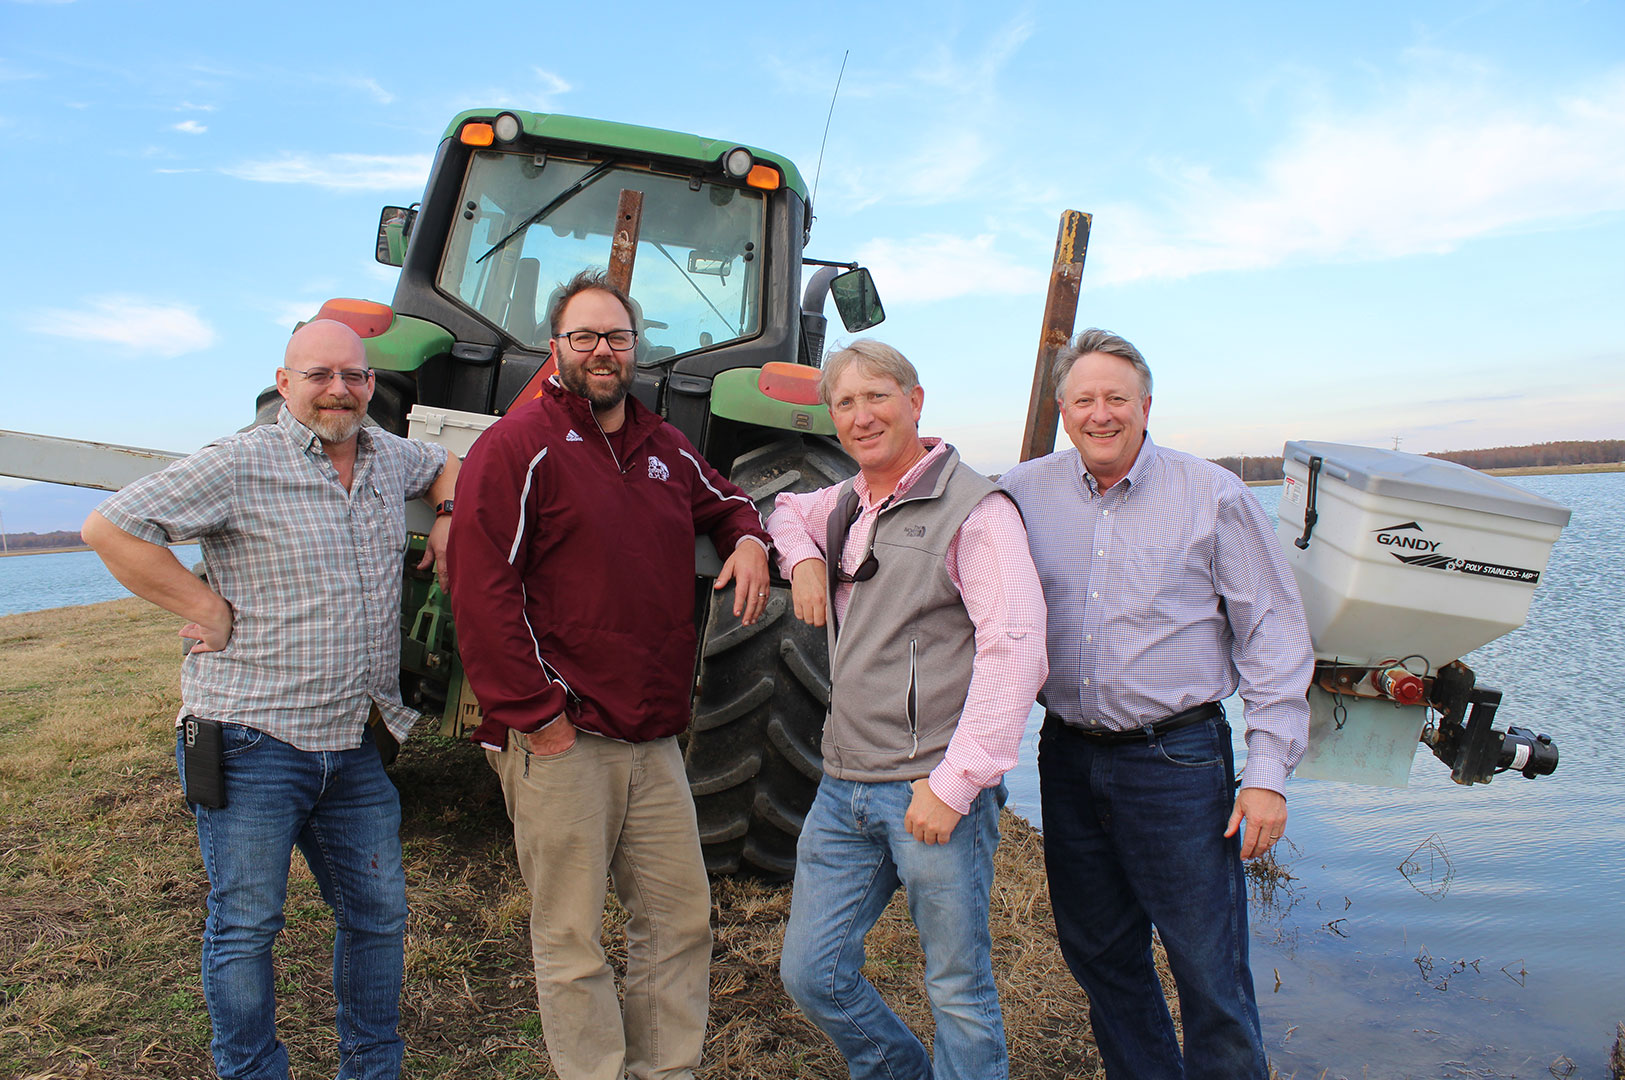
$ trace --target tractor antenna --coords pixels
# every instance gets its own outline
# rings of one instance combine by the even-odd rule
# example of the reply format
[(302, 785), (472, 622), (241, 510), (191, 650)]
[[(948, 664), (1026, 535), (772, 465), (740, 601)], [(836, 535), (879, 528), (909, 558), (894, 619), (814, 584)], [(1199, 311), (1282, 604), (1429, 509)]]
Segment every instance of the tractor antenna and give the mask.
[(835, 104), (849, 54), (849, 49), (843, 52), (843, 59), (827, 116), (816, 169), (812, 195), (812, 204), (816, 207), (816, 197), (821, 171), (822, 160)]

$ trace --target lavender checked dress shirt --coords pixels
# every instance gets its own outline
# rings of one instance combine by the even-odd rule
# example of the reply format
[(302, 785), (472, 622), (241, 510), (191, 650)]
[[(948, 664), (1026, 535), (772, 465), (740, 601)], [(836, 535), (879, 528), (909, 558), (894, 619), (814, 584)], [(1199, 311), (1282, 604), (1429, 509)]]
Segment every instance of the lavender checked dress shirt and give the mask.
[(1268, 516), (1245, 485), (1227, 470), (1189, 454), (1158, 447), (1148, 435), (1126, 478), (1102, 493), (1074, 447), (1017, 465), (999, 479), (1021, 508), (1047, 605), (1049, 670), (1039, 701), (1071, 725), (1125, 730), (1240, 692), (1245, 706), (1247, 757), (1242, 784), (1283, 793), (1284, 781), (1305, 751), (1309, 717), (1306, 693), (1314, 665), (1301, 598)]

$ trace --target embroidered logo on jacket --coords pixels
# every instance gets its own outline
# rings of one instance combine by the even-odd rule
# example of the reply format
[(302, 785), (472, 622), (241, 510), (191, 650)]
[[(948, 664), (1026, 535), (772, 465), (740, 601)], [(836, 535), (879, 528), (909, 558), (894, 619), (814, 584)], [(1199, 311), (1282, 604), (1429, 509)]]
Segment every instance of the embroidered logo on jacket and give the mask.
[(926, 534), (926, 527), (922, 525), (905, 526), (904, 531), (905, 535), (912, 538), (923, 538)]
[(566, 439), (567, 442), (582, 442), (583, 440), (582, 436), (573, 429), (572, 429), (567, 432)]
[(648, 459), (648, 478), (664, 481), (669, 479), (670, 471), (667, 465), (657, 457), (652, 455)]

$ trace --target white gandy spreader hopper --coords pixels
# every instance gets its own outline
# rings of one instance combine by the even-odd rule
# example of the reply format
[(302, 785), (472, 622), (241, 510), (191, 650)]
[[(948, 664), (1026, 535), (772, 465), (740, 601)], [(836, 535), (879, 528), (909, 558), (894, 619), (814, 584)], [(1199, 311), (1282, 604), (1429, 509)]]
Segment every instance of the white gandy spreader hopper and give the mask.
[(1568, 508), (1496, 478), (1448, 461), (1374, 448), (1322, 442), (1287, 442), (1277, 528), (1304, 600), (1317, 665), (1310, 690), (1311, 726), (1308, 749), (1296, 775), (1396, 787), (1406, 786), (1417, 741), (1427, 744), (1459, 784), (1487, 783), (1498, 772), (1512, 770), (1530, 778), (1554, 772), (1559, 756), (1550, 738), (1519, 727), (1492, 729), (1501, 691), (1479, 685), (1460, 657), (1522, 625), (1555, 541), (1571, 516)]

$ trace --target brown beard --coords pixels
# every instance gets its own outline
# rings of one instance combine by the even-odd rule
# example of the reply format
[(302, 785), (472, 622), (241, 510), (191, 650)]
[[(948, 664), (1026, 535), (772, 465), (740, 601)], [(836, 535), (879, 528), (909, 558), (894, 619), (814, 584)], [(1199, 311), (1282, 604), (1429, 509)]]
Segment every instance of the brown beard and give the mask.
[(558, 369), (560, 381), (565, 388), (587, 399), (595, 411), (611, 409), (626, 398), (632, 382), (632, 373), (629, 368), (624, 371), (613, 387), (597, 391), (593, 390), (586, 372), (586, 364), (572, 364), (567, 367), (561, 364)]

